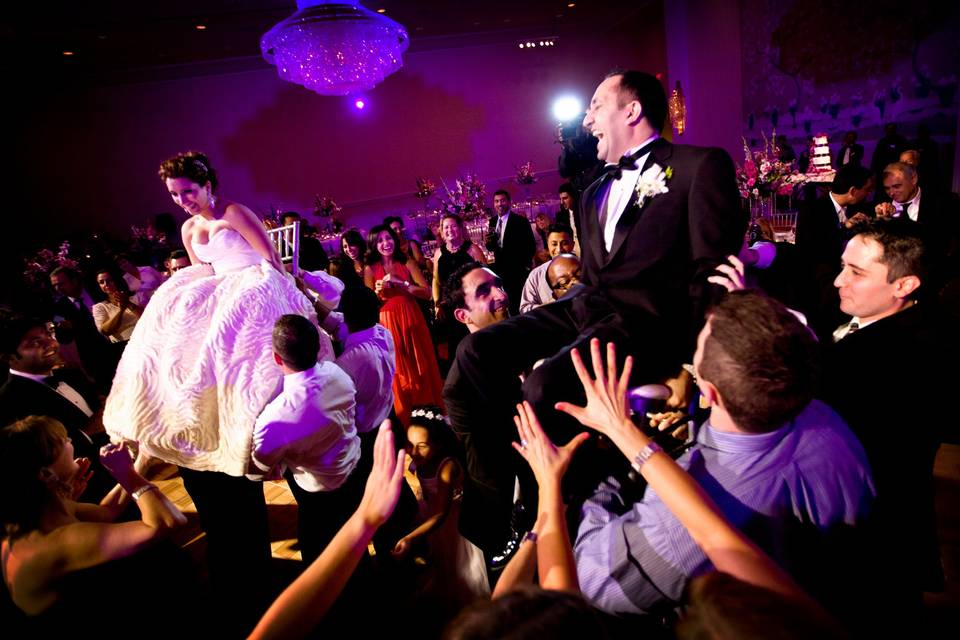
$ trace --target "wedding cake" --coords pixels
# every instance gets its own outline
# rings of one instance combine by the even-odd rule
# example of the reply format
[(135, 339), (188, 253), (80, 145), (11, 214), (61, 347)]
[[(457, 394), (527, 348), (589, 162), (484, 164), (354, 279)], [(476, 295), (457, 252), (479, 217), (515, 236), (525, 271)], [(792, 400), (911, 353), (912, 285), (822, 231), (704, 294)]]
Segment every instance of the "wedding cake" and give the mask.
[(831, 154), (828, 142), (828, 137), (826, 133), (818, 133), (813, 137), (813, 141), (810, 149), (810, 162), (807, 174), (807, 181), (820, 182), (828, 182), (832, 181), (835, 173), (831, 165)]

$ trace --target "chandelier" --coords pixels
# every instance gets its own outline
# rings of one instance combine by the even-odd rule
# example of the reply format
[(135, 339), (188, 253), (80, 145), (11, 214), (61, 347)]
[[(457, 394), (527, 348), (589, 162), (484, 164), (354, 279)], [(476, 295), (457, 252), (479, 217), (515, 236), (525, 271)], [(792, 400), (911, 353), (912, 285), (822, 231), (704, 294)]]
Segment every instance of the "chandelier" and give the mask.
[(409, 47), (409, 37), (403, 26), (385, 16), (370, 11), (356, 2), (335, 2), (320, 0), (297, 0), (298, 10), (291, 16), (272, 27), (261, 39), (262, 56), (276, 68), (281, 79), (301, 85), (322, 95), (345, 95), (370, 89), (402, 66), (402, 53)]

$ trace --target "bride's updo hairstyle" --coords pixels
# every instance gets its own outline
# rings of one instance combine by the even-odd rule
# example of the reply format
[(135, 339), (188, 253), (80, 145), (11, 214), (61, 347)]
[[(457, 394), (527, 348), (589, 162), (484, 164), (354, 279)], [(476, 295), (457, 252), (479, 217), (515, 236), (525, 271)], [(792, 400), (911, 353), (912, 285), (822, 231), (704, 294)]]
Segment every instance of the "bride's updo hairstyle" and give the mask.
[(195, 151), (181, 152), (173, 157), (168, 159), (160, 164), (159, 175), (162, 180), (177, 178), (186, 178), (197, 184), (202, 186), (209, 180), (212, 190), (216, 191), (218, 184), (216, 174), (208, 158), (203, 153)]

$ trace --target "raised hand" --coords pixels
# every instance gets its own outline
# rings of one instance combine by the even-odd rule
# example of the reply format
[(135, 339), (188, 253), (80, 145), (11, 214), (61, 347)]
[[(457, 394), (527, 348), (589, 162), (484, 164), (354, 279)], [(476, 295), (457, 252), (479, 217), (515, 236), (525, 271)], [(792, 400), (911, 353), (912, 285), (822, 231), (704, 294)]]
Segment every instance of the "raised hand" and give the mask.
[(562, 447), (557, 448), (544, 432), (530, 404), (526, 401), (516, 406), (518, 414), (514, 418), (520, 440), (519, 444), (513, 441), (512, 445), (530, 466), (540, 487), (552, 482), (558, 485), (569, 465), (574, 454), (581, 444), (589, 438), (589, 432), (580, 433)]
[(389, 518), (397, 504), (403, 479), (403, 466), (405, 451), (394, 452), (394, 438), (390, 421), (386, 419), (380, 426), (373, 450), (373, 467), (368, 478), (362, 499), (357, 511), (368, 526), (379, 527)]
[(605, 366), (602, 358), (599, 339), (594, 338), (590, 342), (593, 369), (597, 378), (591, 378), (577, 349), (570, 350), (573, 365), (586, 393), (587, 401), (586, 406), (581, 407), (565, 402), (556, 403), (555, 408), (568, 414), (583, 424), (594, 429), (616, 441), (615, 435), (627, 425), (633, 430), (627, 398), (628, 385), (633, 361), (631, 356), (627, 357), (621, 374), (617, 376), (616, 347), (612, 342), (607, 344), (607, 361)]
[(729, 291), (734, 291), (746, 289), (745, 280), (745, 267), (743, 262), (735, 256), (731, 255), (727, 257), (728, 264), (721, 264), (717, 266), (716, 270), (721, 275), (714, 275), (707, 278), (709, 282), (725, 287)]

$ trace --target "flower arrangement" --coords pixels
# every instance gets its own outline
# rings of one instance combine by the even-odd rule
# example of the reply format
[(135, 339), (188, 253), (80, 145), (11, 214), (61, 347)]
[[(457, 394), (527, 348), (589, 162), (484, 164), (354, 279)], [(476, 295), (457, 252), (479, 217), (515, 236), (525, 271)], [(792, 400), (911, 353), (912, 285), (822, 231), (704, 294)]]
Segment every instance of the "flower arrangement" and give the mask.
[(143, 227), (131, 226), (131, 237), (128, 243), (128, 249), (132, 254), (141, 256), (152, 255), (163, 255), (169, 252), (170, 248), (166, 234), (158, 231), (151, 224)]
[(321, 196), (316, 193), (314, 203), (314, 214), (319, 217), (328, 218), (337, 216), (342, 210), (340, 206), (328, 196)]
[(436, 186), (434, 182), (428, 178), (417, 178), (416, 181), (417, 190), (415, 196), (422, 199), (430, 198), (436, 192)]
[(79, 262), (69, 257), (70, 245), (69, 241), (63, 241), (56, 253), (49, 249), (43, 248), (34, 257), (24, 259), (26, 268), (23, 275), (28, 284), (36, 289), (41, 289), (47, 286), (50, 272), (61, 266), (77, 269)]
[(469, 173), (456, 180), (456, 188), (452, 190), (443, 183), (448, 198), (441, 203), (444, 211), (457, 214), (466, 217), (471, 217), (485, 213), (484, 199), (485, 195), (485, 186), (476, 174)]
[(744, 138), (743, 143), (745, 157), (743, 166), (737, 165), (736, 177), (740, 194), (744, 198), (791, 194), (795, 186), (804, 182), (804, 177), (795, 168), (793, 162), (784, 162), (779, 159), (779, 150), (775, 143), (776, 131), (769, 140), (764, 134), (764, 148), (759, 151), (751, 151)]
[(538, 180), (534, 172), (532, 161), (527, 161), (519, 166), (517, 169), (517, 173), (514, 180), (520, 185), (529, 185), (534, 183)]

